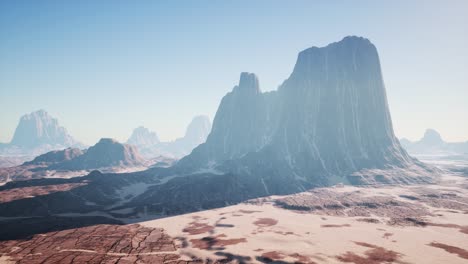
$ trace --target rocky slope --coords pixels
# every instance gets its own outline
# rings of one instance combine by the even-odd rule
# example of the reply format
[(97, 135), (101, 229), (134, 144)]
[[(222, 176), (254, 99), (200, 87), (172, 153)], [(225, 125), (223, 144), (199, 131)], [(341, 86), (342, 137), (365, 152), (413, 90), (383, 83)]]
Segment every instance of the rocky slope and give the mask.
[(62, 162), (68, 161), (73, 159), (79, 156), (83, 155), (84, 152), (80, 149), (76, 148), (68, 148), (64, 150), (59, 150), (51, 151), (42, 155), (38, 156), (31, 161), (23, 163), (25, 164), (23, 165), (49, 165)]
[(76, 148), (70, 148), (63, 150), (52, 151), (39, 156), (30, 161), (16, 167), (0, 168), (0, 183), (12, 181), (46, 178), (67, 178), (86, 175), (93, 170), (100, 170), (103, 172), (123, 172), (143, 170), (152, 166), (158, 166), (163, 167), (172, 164), (172, 160), (160, 157), (150, 160), (146, 160), (142, 158), (135, 147), (130, 145), (120, 143), (112, 139), (103, 138), (95, 145), (84, 151)]
[(7, 156), (0, 156), (0, 168), (5, 168), (17, 166), (23, 163), (28, 160), (31, 160), (31, 157), (25, 156), (15, 156), (11, 157)]
[(102, 138), (98, 143), (88, 149), (85, 153), (67, 161), (61, 162), (50, 167), (51, 168), (65, 170), (79, 170), (94, 169), (118, 166), (140, 166), (144, 164), (145, 160), (140, 155), (137, 149), (133, 146), (126, 144), (122, 144), (110, 138)]

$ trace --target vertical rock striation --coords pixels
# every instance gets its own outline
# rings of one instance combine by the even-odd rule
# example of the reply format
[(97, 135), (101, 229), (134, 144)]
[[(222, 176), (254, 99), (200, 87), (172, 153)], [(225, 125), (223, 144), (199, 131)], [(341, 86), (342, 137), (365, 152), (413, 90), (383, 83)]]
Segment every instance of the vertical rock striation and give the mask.
[[(292, 74), (276, 91), (265, 93), (260, 92), (258, 78), (252, 73), (242, 73), (238, 85), (222, 99), (214, 120), (212, 131), (206, 142), (195, 149), (192, 154), (181, 160), (177, 166), (186, 171), (206, 167), (215, 167), (225, 172), (259, 178), (266, 189), (278, 188), (296, 189), (346, 182), (358, 184), (376, 182), (411, 182), (411, 177), (402, 176), (397, 179), (390, 175), (379, 175), (383, 169), (398, 169), (398, 173), (410, 168), (424, 171), (423, 165), (411, 157), (403, 150), (394, 134), (377, 50), (369, 40), (359, 37), (347, 37), (342, 40), (322, 48), (313, 47), (300, 52)], [(363, 170), (373, 175), (370, 179), (362, 173), (354, 174)], [(420, 181), (421, 177), (415, 177), (414, 181)]]

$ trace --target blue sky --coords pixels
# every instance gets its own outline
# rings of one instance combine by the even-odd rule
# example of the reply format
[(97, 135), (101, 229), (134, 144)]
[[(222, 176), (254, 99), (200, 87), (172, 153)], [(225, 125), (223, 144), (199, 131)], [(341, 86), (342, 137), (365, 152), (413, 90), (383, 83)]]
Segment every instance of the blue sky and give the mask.
[(122, 141), (127, 139), (133, 128), (143, 125), (157, 132), (163, 140), (170, 140), (183, 135), (187, 125), (194, 115), (205, 114), (213, 118), (221, 98), (237, 84), (240, 72), (247, 71), (256, 73), (259, 77), (261, 89), (265, 91), (276, 89), (291, 73), (298, 52), (312, 46), (323, 46), (349, 35), (357, 35), (369, 38), (379, 50), (396, 136), (418, 139), (427, 127), (437, 129), (447, 141), (468, 140), (468, 5), (468, 1), (329, 1), (40, 1), (5, 0), (0, 2), (0, 142), (10, 141), (20, 115), (44, 108), (64, 125), (75, 138), (92, 145), (101, 137), (112, 137)]

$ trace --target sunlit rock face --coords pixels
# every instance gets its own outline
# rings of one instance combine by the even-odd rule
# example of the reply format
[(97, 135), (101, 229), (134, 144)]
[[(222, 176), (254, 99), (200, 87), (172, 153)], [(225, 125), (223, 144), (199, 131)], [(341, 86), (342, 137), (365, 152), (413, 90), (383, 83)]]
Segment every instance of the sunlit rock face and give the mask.
[[(291, 75), (275, 92), (261, 93), (257, 77), (250, 73), (242, 73), (238, 85), (222, 99), (214, 121), (212, 131), (206, 142), (195, 149), (191, 154), (180, 161), (178, 166), (185, 169), (196, 167), (214, 167), (226, 172), (260, 178), (267, 190), (275, 187), (290, 189), (333, 184), (338, 182), (365, 183), (368, 179), (350, 176), (355, 172), (365, 169), (407, 168), (420, 163), (409, 156), (401, 147), (394, 135), (377, 51), (374, 45), (367, 39), (358, 37), (346, 37), (341, 41), (322, 48), (312, 47), (301, 52)], [(383, 181), (399, 181), (381, 176)], [(403, 177), (399, 179), (406, 182), (412, 179)]]

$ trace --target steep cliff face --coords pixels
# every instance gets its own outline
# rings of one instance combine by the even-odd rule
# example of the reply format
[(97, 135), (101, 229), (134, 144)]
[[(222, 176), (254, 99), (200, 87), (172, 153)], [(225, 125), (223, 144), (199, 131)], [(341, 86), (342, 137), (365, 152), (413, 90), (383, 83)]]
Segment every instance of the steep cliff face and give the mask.
[(207, 139), (206, 143), (196, 149), (197, 153), (191, 156), (200, 156), (201, 160), (195, 162), (200, 164), (217, 162), (239, 158), (247, 153), (258, 151), (270, 140), (272, 131), (272, 122), (270, 118), (275, 115), (270, 113), (274, 108), (275, 93), (263, 94), (260, 90), (258, 79), (254, 74), (248, 73), (242, 73), (240, 77), (239, 85), (235, 86), (232, 91), (223, 98), (216, 114), (211, 132)]
[[(215, 118), (212, 131), (205, 144), (200, 145), (191, 154), (180, 161), (177, 166), (187, 171), (198, 167), (217, 168), (222, 171), (259, 178), (268, 185), (276, 185), (286, 182), (293, 184), (293, 189), (333, 184), (339, 182), (364, 183), (369, 180), (362, 177), (350, 177), (353, 173), (362, 170), (402, 168), (422, 165), (405, 152), (394, 135), (377, 50), (369, 40), (358, 37), (346, 37), (341, 41), (322, 48), (313, 47), (301, 52), (291, 75), (275, 92), (261, 93), (257, 78), (252, 74), (243, 73), (237, 86), (222, 99)], [(390, 177), (382, 177), (381, 181), (399, 181)], [(294, 179), (288, 182), (288, 178)]]
[(405, 166), (413, 162), (399, 144), (394, 135), (377, 50), (366, 38), (348, 37), (341, 41), (322, 48), (310, 48), (300, 53), (294, 70), (290, 77), (279, 89), (281, 115), (272, 145), (277, 153), (285, 158), (293, 170), (298, 169), (298, 173), (308, 176), (314, 173), (346, 174), (364, 168), (381, 168), (395, 166)]

